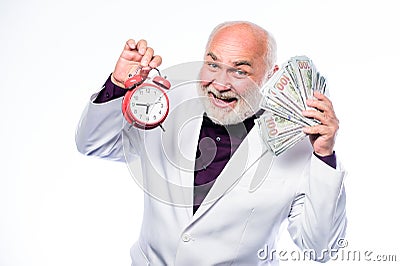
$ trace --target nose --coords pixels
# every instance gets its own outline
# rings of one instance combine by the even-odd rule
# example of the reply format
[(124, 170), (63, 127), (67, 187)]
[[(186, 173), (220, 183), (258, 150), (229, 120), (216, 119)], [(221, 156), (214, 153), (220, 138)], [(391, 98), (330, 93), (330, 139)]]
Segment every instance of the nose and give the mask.
[(212, 82), (212, 86), (217, 90), (220, 92), (223, 92), (228, 91), (232, 89), (232, 86), (228, 84), (224, 84), (219, 82), (215, 80)]
[(215, 89), (221, 92), (228, 91), (232, 89), (232, 86), (230, 82), (230, 78), (227, 72), (223, 69), (222, 69), (216, 73), (215, 74), (212, 84)]

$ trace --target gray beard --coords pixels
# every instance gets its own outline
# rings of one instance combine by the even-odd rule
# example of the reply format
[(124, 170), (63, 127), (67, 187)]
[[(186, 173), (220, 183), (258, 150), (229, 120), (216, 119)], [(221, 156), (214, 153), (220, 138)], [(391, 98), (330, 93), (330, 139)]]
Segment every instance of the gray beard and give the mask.
[[(252, 116), (260, 110), (259, 104), (260, 104), (262, 96), (258, 88), (258, 87), (251, 88), (246, 91), (243, 95), (239, 95), (234, 92), (230, 91), (226, 93), (221, 94), (210, 85), (208, 86), (201, 86), (199, 83), (198, 87), (198, 93), (204, 106), (207, 115), (215, 124), (224, 125), (230, 125), (237, 124)], [(229, 97), (233, 97), (237, 98), (237, 102), (233, 108), (228, 107), (226, 108), (220, 108), (214, 105), (210, 100), (208, 94), (210, 91), (219, 97), (229, 95)]]

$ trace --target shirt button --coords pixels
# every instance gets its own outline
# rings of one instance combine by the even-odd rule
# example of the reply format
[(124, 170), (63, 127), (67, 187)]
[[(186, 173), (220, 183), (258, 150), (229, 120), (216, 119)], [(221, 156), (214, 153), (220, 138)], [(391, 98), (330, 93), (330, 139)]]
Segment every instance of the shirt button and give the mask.
[(189, 234), (186, 233), (182, 235), (182, 241), (187, 242), (191, 240), (191, 238), (190, 234)]
[(109, 98), (110, 96), (108, 92), (106, 92), (106, 97)]
[(218, 142), (222, 139), (220, 137), (216, 137), (216, 141)]

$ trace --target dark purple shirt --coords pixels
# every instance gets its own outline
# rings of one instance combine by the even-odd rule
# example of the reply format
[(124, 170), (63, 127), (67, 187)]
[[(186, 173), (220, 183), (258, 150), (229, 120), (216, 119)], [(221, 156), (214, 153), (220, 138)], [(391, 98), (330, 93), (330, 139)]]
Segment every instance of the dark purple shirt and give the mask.
[(197, 211), (198, 208), (211, 188), (217, 177), (221, 172), (233, 154), (247, 135), (254, 125), (255, 115), (238, 124), (234, 125), (224, 126), (215, 124), (205, 115), (204, 115), (198, 142), (196, 155), (194, 179), (194, 199), (193, 212)]
[[(215, 124), (204, 114), (197, 148), (196, 157), (194, 179), (194, 197), (193, 212), (194, 214), (204, 199), (217, 178), (233, 154), (247, 135), (254, 125), (255, 115), (236, 125), (224, 126)], [(124, 96), (127, 90), (112, 83), (110, 75), (95, 99), (93, 103), (102, 103)], [(335, 153), (328, 156), (320, 156), (314, 153), (318, 158), (330, 166), (336, 169), (336, 158)]]
[(122, 88), (112, 83), (111, 78), (111, 73), (110, 75), (103, 86), (101, 91), (98, 94), (95, 100), (94, 99), (94, 103), (103, 103), (120, 97), (124, 96), (127, 91), (127, 89)]

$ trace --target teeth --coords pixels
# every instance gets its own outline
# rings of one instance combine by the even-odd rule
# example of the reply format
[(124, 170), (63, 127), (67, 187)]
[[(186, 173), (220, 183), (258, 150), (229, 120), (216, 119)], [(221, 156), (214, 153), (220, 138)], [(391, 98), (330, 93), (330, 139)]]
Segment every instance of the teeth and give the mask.
[(216, 99), (223, 100), (223, 101), (227, 101), (231, 98), (220, 97), (216, 97)]
[(232, 101), (236, 100), (236, 98), (228, 98), (225, 97), (221, 98), (222, 100), (231, 102)]
[(236, 100), (236, 98), (234, 97), (224, 96), (218, 95), (218, 96), (214, 93), (212, 92), (208, 92), (211, 93), (214, 97), (215, 98), (219, 100), (230, 102)]
[(216, 98), (222, 100), (229, 100), (227, 101), (232, 100), (236, 99), (233, 97), (228, 97), (224, 96), (226, 97), (222, 96), (223, 97), (214, 95), (215, 97)]

